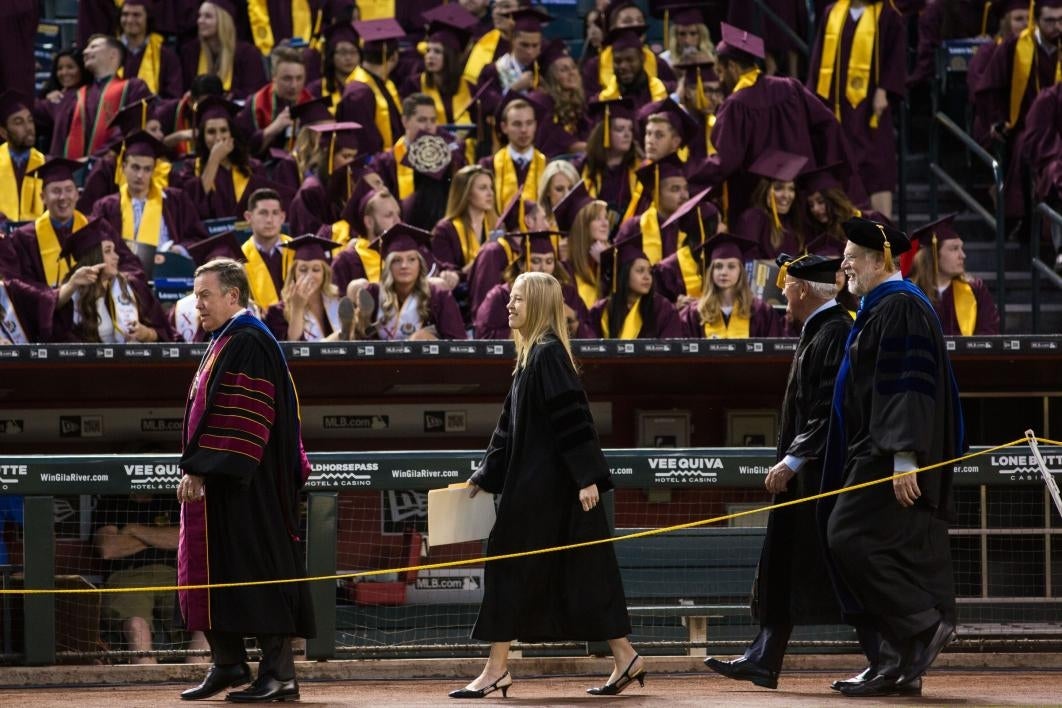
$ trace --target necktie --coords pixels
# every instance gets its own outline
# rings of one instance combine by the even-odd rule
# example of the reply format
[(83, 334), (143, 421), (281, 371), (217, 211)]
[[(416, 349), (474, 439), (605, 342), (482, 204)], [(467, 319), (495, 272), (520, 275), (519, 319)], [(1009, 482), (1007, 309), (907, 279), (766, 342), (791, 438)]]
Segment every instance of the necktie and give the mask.
[(515, 157), (515, 163), (518, 169), (522, 170), (527, 166), (528, 160), (521, 156)]
[(143, 199), (134, 199), (132, 200), (134, 224), (134, 235), (138, 233), (143, 214), (145, 204)]

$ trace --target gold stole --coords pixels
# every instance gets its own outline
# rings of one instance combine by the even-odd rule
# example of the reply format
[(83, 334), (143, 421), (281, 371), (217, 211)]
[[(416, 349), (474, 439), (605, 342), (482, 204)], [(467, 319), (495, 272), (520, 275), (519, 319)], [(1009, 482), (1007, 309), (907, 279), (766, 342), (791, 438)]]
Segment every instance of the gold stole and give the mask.
[[(1041, 88), (1039, 80), (1039, 74), (1035, 66), (1037, 62), (1037, 45), (1035, 37), (1035, 24), (1031, 23), (1020, 35), (1015, 46), (1015, 53), (1013, 63), (1010, 94), (1009, 113), (1009, 126), (1015, 126), (1018, 120), (1022, 103), (1026, 92), (1030, 76), (1035, 77), (1035, 93), (1038, 94)], [(1062, 83), (1062, 50), (1058, 50), (1056, 62), (1055, 83)]]
[(396, 177), (396, 184), (398, 191), (397, 198), (401, 200), (413, 194), (414, 190), (414, 170), (408, 166), (402, 163), (408, 149), (404, 136), (396, 141), (393, 148), (393, 156), (395, 161)]
[[(35, 231), (42, 264), (45, 274), (46, 282), (56, 288), (69, 271), (69, 267), (66, 261), (60, 259), (61, 246), (53, 226), (48, 212), (45, 212), (35, 220)], [(85, 226), (88, 220), (81, 212), (74, 210), (71, 234)]]
[[(168, 187), (170, 174), (172, 169), (172, 163), (165, 159), (156, 159), (152, 177), (152, 186), (160, 191)], [(125, 186), (126, 182), (124, 172), (121, 168), (122, 157), (119, 154), (115, 176), (115, 184), (119, 187)]]
[(751, 87), (755, 85), (761, 73), (759, 69), (753, 69), (741, 75), (738, 82), (732, 90), (730, 96), (743, 90)]
[(740, 316), (735, 308), (731, 313), (728, 325), (721, 313), (717, 322), (713, 324), (703, 323), (703, 330), (706, 338), (713, 339), (742, 338), (748, 338), (750, 335), (750, 317), (746, 316)]
[(595, 282), (589, 282), (576, 275), (575, 277), (578, 294), (586, 306), (590, 308), (597, 302), (598, 296), (598, 284)]
[[(535, 148), (526, 177), (522, 185), (517, 182), (517, 172), (515, 164), (509, 153), (508, 146), (496, 152), (493, 158), (493, 168), (496, 182), (495, 193), (496, 209), (500, 214), (519, 190), (523, 198), (530, 201), (537, 201), (537, 185), (539, 178), (546, 166), (546, 157)], [(522, 223), (520, 229), (525, 228)]]
[[(257, 247), (256, 247), (253, 236), (245, 241), (241, 248), (246, 260), (245, 268), (248, 278), (252, 298), (263, 311), (281, 300), (274, 284), (268, 268)], [(281, 268), (282, 278), (286, 276), (293, 260), (293, 249), (281, 248), (282, 262)], [(285, 243), (291, 240), (288, 236), (281, 234), (279, 243)]]
[(234, 166), (228, 170), (232, 180), (237, 205), (241, 200), (249, 181), (250, 176)]
[[(857, 24), (847, 65), (847, 79), (845, 89), (845, 97), (853, 109), (866, 99), (869, 84), (871, 65), (875, 64), (876, 71), (881, 69), (874, 60), (878, 49), (877, 26), (884, 2), (866, 6)], [(849, 14), (850, 0), (839, 0), (832, 9), (827, 19), (821, 56), (816, 93), (828, 101), (835, 70), (840, 64), (841, 35)], [(835, 114), (840, 117), (840, 85), (835, 87), (833, 103)]]
[[(215, 73), (212, 61), (211, 60), (206, 45), (201, 43), (197, 66), (197, 75), (210, 74)], [(233, 72), (231, 68), (227, 75), (216, 74), (222, 83), (224, 91), (227, 93), (232, 90)]]
[(359, 19), (363, 21), (368, 20), (391, 18), (395, 18), (395, 0), (356, 0), (356, 4), (359, 12)]
[(470, 235), (468, 230), (460, 218), (451, 220), (452, 225), (457, 233), (465, 265), (471, 263), (479, 252), (480, 246), (479, 240), (474, 234)]
[(606, 338), (629, 339), (638, 339), (642, 329), (643, 324), (639, 308), (641, 297), (639, 297), (630, 309), (625, 317), (621, 330), (618, 337), (612, 337), (610, 332), (609, 315), (609, 306), (605, 307), (601, 317), (602, 330)]
[(643, 250), (651, 265), (654, 265), (662, 259), (662, 238), (656, 206), (650, 206), (639, 218)]
[(711, 140), (711, 133), (715, 126), (716, 122), (716, 114), (707, 115), (705, 129), (705, 137), (707, 152), (709, 156), (715, 154), (717, 152)]
[[(605, 86), (611, 78), (614, 78), (613, 55), (612, 46), (604, 47), (599, 56), (599, 73), (598, 78), (600, 86)], [(643, 65), (643, 69), (650, 79), (658, 78), (657, 59), (654, 53), (648, 47), (642, 46)]]
[[(152, 32), (148, 37), (144, 48), (141, 62), (137, 72), (137, 77), (145, 83), (153, 94), (158, 93), (161, 64), (161, 50), (164, 40), (162, 35)], [(124, 77), (124, 67), (120, 67), (116, 73), (120, 77)]]
[[(267, 0), (248, 0), (247, 5), (248, 17), (251, 27), (254, 44), (264, 56), (268, 56), (274, 46), (274, 39)], [(313, 41), (314, 29), (313, 15), (307, 0), (291, 0), (292, 22), (292, 36), (301, 38), (307, 42)]]
[[(458, 91), (450, 100), (452, 116), (452, 123), (461, 123), (461, 117), (465, 116), (468, 123), (473, 122), (468, 112), (472, 102), (468, 83), (462, 79), (459, 83)], [(435, 103), (437, 114), (440, 122), (451, 122), (446, 111), (446, 104), (440, 92), (436, 89), (426, 85), (426, 74), (422, 73), (420, 79), (421, 92), (431, 97)], [(464, 106), (458, 114), (457, 106)]]
[(44, 210), (39, 179), (28, 173), (45, 163), (44, 155), (35, 149), (30, 149), (20, 191), (16, 178), (14, 165), (7, 144), (0, 144), (0, 211), (13, 221), (22, 221), (39, 216)]
[[(631, 197), (620, 223), (628, 218), (635, 216), (638, 204), (641, 198), (643, 187), (642, 183), (637, 177), (636, 170), (632, 168), (628, 170), (628, 180), (630, 193)], [(586, 186), (588, 193), (595, 199), (600, 199), (601, 184), (599, 179), (597, 180), (591, 179), (587, 167), (584, 167), (582, 171), (583, 182)]]
[[(388, 103), (375, 78), (359, 65), (348, 77), (348, 81), (358, 81), (369, 87), (375, 98), (375, 124), (381, 136), (384, 150), (392, 149), (394, 145), (394, 137), (391, 130), (390, 112)], [(396, 106), (401, 106), (401, 101), (391, 80), (385, 80), (385, 86)]]
[(350, 240), (350, 224), (344, 220), (340, 220), (331, 224), (331, 240), (341, 245), (346, 245)]
[(511, 244), (509, 243), (508, 239), (503, 237), (497, 240), (498, 244), (506, 254), (507, 262), (506, 260), (507, 266), (512, 264), (516, 259), (516, 255)]
[(687, 295), (698, 299), (702, 293), (703, 281), (700, 263), (693, 255), (690, 248), (680, 248), (677, 252), (677, 258)]
[(354, 241), (354, 248), (360, 259), (367, 278), (371, 282), (380, 282), (382, 257), (380, 252), (370, 246), (370, 242), (367, 238), (359, 237)]
[[(620, 99), (622, 96), (619, 87), (618, 80), (613, 74), (603, 86), (598, 98), (599, 101)], [(664, 83), (654, 76), (649, 76), (648, 81), (650, 93), (653, 101), (658, 101), (668, 97), (669, 93)]]
[(134, 230), (134, 221), (133, 204), (128, 192), (128, 184), (119, 188), (122, 225), (122, 238), (128, 241), (134, 241), (151, 245), (157, 247), (163, 216), (163, 200), (162, 193), (152, 184), (149, 190), (145, 203), (139, 230)]
[(481, 37), (472, 47), (463, 72), (463, 79), (475, 86), (481, 73), (486, 66), (494, 61), (494, 56), (497, 50), (498, 44), (502, 37), (501, 31), (493, 29)]
[(961, 334), (965, 336), (971, 336), (975, 331), (977, 319), (977, 302), (971, 285), (960, 278), (956, 278), (951, 282), (955, 312)]

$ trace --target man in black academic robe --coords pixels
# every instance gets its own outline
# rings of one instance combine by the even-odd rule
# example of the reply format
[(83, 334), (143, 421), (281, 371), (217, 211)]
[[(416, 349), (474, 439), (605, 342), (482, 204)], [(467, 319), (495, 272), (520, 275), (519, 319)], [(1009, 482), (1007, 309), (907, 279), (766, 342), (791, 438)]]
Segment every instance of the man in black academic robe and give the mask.
[[(818, 494), (821, 483), (822, 462), (826, 446), (834, 383), (852, 324), (851, 315), (835, 300), (835, 275), (841, 260), (812, 255), (796, 258), (784, 254), (778, 258), (789, 317), (803, 327), (789, 374), (781, 411), (781, 427), (777, 449), (777, 463), (770, 469), (764, 485), (775, 494), (774, 503), (782, 503)], [(765, 539), (751, 597), (753, 613), (760, 621), (760, 632), (741, 658), (729, 662), (710, 657), (704, 663), (719, 674), (775, 689), (787, 646), (794, 624), (838, 624), (842, 615), (825, 567), (821, 540), (816, 532), (814, 503), (803, 503), (769, 512)], [(875, 638), (869, 649), (876, 654), (876, 634), (868, 633)]]
[[(298, 403), (281, 348), (266, 328), (246, 310), (250, 290), (242, 266), (233, 260), (216, 260), (198, 269), (194, 288), (204, 330), (212, 333), (211, 343), (192, 384), (186, 406), (181, 467), (183, 475), (177, 493), (182, 506), (178, 562), (178, 585), (278, 580), (306, 577), (299, 535), (299, 491), (310, 471), (300, 438)], [(229, 693), (225, 699), (237, 702), (299, 700), (291, 643), (292, 636), (313, 637), (314, 624), (311, 600), (305, 582), (179, 591), (180, 608), (188, 630), (204, 630), (211, 649), (213, 663), (202, 684), (181, 694), (182, 700), (204, 699), (251, 680), (243, 637), (256, 635), (263, 654), (257, 679), (247, 689)]]
[[(956, 457), (964, 447), (963, 419), (957, 391), (940, 325), (931, 303), (916, 285), (904, 280), (893, 264), (893, 256), (910, 249), (910, 240), (900, 231), (857, 217), (842, 224), (848, 238), (843, 265), (852, 292), (863, 298), (835, 384), (828, 445), (823, 470), (824, 491), (887, 478)], [(945, 466), (844, 493), (820, 501), (820, 520), (828, 519), (825, 529), (833, 578), (846, 616), (863, 615), (881, 634), (878, 663), (867, 679), (845, 682), (839, 688), (847, 696), (897, 695), (912, 689), (943, 648), (955, 637), (955, 602), (947, 519), (951, 512), (952, 468)]]

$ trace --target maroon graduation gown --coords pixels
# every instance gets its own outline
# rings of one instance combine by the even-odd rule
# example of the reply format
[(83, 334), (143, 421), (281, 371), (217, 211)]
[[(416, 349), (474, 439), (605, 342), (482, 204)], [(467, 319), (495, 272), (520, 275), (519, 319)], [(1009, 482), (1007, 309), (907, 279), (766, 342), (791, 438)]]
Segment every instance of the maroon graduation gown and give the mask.
[(999, 47), (1001, 43), (995, 41), (985, 44), (978, 48), (968, 65), (967, 74), (967, 82), (968, 98), (974, 106), (971, 129), (971, 136), (980, 144), (987, 149), (991, 149), (990, 122), (990, 110), (987, 106), (986, 94), (978, 94), (978, 90), (990, 63), (993, 55)]
[(1026, 118), (1019, 154), (1032, 170), (1036, 198), (1040, 200), (1055, 200), (1062, 197), (1062, 84), (1057, 84), (1039, 93)]
[(331, 224), (340, 218), (338, 211), (329, 198), (325, 188), (316, 176), (312, 175), (306, 178), (293, 199), (287, 213), (288, 221), (291, 233), (298, 235), (310, 233), (316, 234), (325, 223)]
[[(506, 252), (496, 240), (484, 244), (478, 252), (468, 275), (469, 293), (469, 312), (476, 312), (490, 290), (503, 281), (503, 274), (510, 261)], [(518, 246), (513, 245), (512, 250), (514, 254), (519, 252)]]
[[(235, 52), (232, 81), (229, 97), (235, 99), (245, 99), (267, 83), (268, 78), (262, 56), (254, 46), (244, 41), (237, 41)], [(180, 50), (180, 57), (184, 88), (188, 88), (198, 72), (198, 64), (200, 48), (200, 41), (196, 38), (187, 42)]]
[[(359, 255), (353, 247), (353, 231), (351, 242), (338, 251), (334, 251), (334, 258), (332, 264), (332, 280), (341, 293), (345, 293), (347, 286), (352, 280), (367, 279), (367, 274)], [(322, 226), (317, 233), (317, 237), (332, 240), (332, 224), (330, 223)]]
[[(604, 88), (599, 81), (600, 59), (599, 55), (587, 60), (582, 66), (581, 71), (585, 95), (590, 96), (596, 95)], [(657, 76), (665, 85), (669, 91), (674, 91), (677, 84), (677, 76), (671, 66), (667, 62), (657, 59)], [(645, 105), (636, 103), (636, 106)]]
[[(281, 301), (270, 306), (263, 317), (263, 321), (278, 341), (294, 341), (289, 339), (289, 323), (285, 316), (285, 304)], [(322, 323), (323, 333), (326, 337), (333, 332), (326, 316)], [(305, 341), (305, 331), (298, 341)]]
[[(882, 8), (878, 23), (877, 34), (878, 53), (872, 60), (865, 99), (854, 109), (844, 96), (844, 88), (847, 84), (848, 66), (857, 24), (848, 14), (839, 41), (839, 61), (831, 83), (830, 96), (834, 96), (836, 85), (841, 87), (840, 122), (850, 150), (850, 156), (867, 193), (890, 191), (897, 185), (897, 154), (895, 133), (891, 110), (887, 110), (880, 116), (878, 128), (871, 128), (870, 123), (873, 113), (873, 95), (877, 88), (885, 89), (892, 105), (904, 98), (906, 87), (906, 26), (901, 16), (886, 3)], [(817, 86), (825, 31), (825, 19), (831, 10), (827, 9), (810, 59), (808, 87), (813, 92)]]
[(554, 99), (544, 91), (532, 91), (532, 98), (544, 107), (542, 120), (538, 121), (536, 135), (534, 142), (536, 148), (542, 152), (550, 159), (563, 154), (571, 154), (573, 145), (578, 142), (585, 142), (593, 125), (584, 109), (574, 127), (562, 125), (556, 115)]
[(462, 281), (466, 280), (468, 276), (462, 270), (466, 264), (462, 247), (457, 231), (453, 225), (452, 220), (444, 218), (437, 223), (432, 233), (432, 250), (433, 256), (440, 269), (455, 271), (459, 273)]
[(37, 30), (40, 3), (36, 0), (5, 0), (0, 6), (0, 26), (4, 26), (4, 58), (0, 65), (0, 87), (18, 91), (27, 97), (35, 94), (35, 67), (34, 46)]
[[(174, 188), (165, 188), (164, 194), (162, 214), (170, 239), (174, 242), (185, 246), (207, 237), (207, 232), (196, 211), (195, 205), (182, 190)], [(104, 218), (118, 234), (122, 233), (122, 219), (120, 194), (116, 193), (103, 198), (95, 204), (91, 216)]]
[[(680, 230), (678, 223), (674, 223), (669, 226), (660, 230), (662, 259), (672, 255), (678, 250)], [(624, 241), (641, 232), (641, 216), (635, 216), (625, 220), (619, 227), (614, 240), (619, 241)], [(658, 225), (662, 224), (667, 219), (658, 215)]]
[[(176, 336), (169, 318), (150, 288), (140, 277), (127, 277), (128, 284), (136, 299), (140, 323), (156, 330), (159, 342), (175, 342)], [(70, 342), (94, 341), (82, 339), (74, 325), (74, 304), (72, 300), (56, 311), (55, 322), (54, 340)]]
[[(54, 156), (62, 156), (71, 131), (71, 127), (78, 100), (76, 90), (73, 99), (68, 103), (62, 101), (59, 105), (60, 112), (56, 112), (50, 154)], [(91, 80), (86, 87), (85, 114), (83, 121), (85, 132), (84, 147), (87, 155), (90, 151), (89, 138), (93, 123), (99, 112), (100, 101), (103, 95), (100, 84)], [(137, 102), (151, 95), (150, 91), (145, 83), (136, 77), (128, 79), (120, 109)], [(117, 139), (121, 134), (117, 128), (108, 128), (102, 124), (98, 129), (107, 133), (111, 139)], [(83, 156), (79, 155), (70, 157), (76, 159)]]
[[(179, 57), (173, 49), (163, 44), (160, 53), (160, 58), (157, 95), (161, 98), (168, 99), (180, 98), (183, 93), (182, 71)], [(141, 50), (135, 53), (127, 51), (123, 71), (125, 77), (137, 77), (143, 60), (144, 52), (142, 47)]]
[[(375, 154), (384, 151), (383, 138), (376, 124), (376, 97), (369, 86), (359, 81), (349, 81), (344, 88), (342, 97), (336, 109), (336, 120), (341, 122), (352, 121), (359, 123), (362, 127), (362, 132), (358, 135), (359, 153)], [(366, 71), (377, 85), (388, 106), (391, 134), (395, 142), (404, 132), (401, 122), (401, 106), (394, 102), (385, 86), (385, 81)]]
[[(758, 253), (752, 258), (768, 259), (773, 261), (779, 254), (784, 253), (794, 256), (802, 254), (806, 241), (793, 225), (792, 220), (780, 215), (783, 233), (781, 242), (777, 247), (771, 244), (771, 215), (759, 207), (751, 207), (743, 212), (733, 227), (733, 232), (743, 237), (757, 242), (759, 246)], [(798, 202), (795, 201), (792, 208), (798, 208)]]
[[(653, 281), (656, 292), (660, 294), (674, 304), (679, 297), (688, 293), (679, 258), (679, 252), (664, 258), (653, 266)], [(689, 243), (682, 248), (689, 249)]]
[[(467, 332), (459, 308), (450, 291), (430, 284), (429, 321), (424, 323), (424, 327), (435, 325), (437, 338), (441, 340), (456, 340), (467, 339)], [(373, 307), (375, 313), (380, 301), (380, 284), (371, 282), (366, 288), (373, 299)]]
[[(57, 298), (57, 290), (42, 288), (27, 284), (16, 278), (4, 278), (0, 283), (5, 292), (24, 335), (28, 342), (13, 341), (12, 343), (44, 343), (52, 341)], [(0, 322), (0, 327), (4, 327), (5, 332), (0, 332), (0, 338), (7, 338), (15, 336), (14, 332), (7, 331), (7, 322)], [(7, 313), (10, 319), (11, 313)]]
[[(621, 164), (615, 166), (607, 167), (600, 177), (600, 181), (593, 179), (595, 187), (589, 190), (590, 194), (596, 199), (606, 202), (610, 211), (615, 212), (620, 218), (625, 214), (632, 197), (629, 168)], [(582, 166), (578, 166), (581, 174)]]
[[(771, 306), (756, 297), (753, 302), (750, 309), (749, 338), (755, 338), (776, 337), (783, 336), (785, 325), (784, 317), (776, 313)], [(678, 314), (683, 332), (682, 337), (702, 339), (706, 338), (701, 318), (697, 308), (698, 302), (690, 302)]]
[[(511, 331), (508, 324), (508, 314), (507, 307), (511, 292), (511, 285), (504, 283), (497, 286), (490, 291), (476, 312), (474, 324), (474, 338), (479, 339), (511, 339)], [(574, 311), (579, 323), (577, 331), (573, 338), (580, 339), (595, 338), (595, 333), (589, 322), (589, 312), (575, 288), (570, 285), (562, 285), (563, 302)]]
[(278, 191), (283, 208), (287, 209), (294, 192), (291, 188), (279, 184), (260, 175), (258, 164), (252, 160), (250, 165), (251, 175), (241, 197), (237, 200), (235, 188), (230, 170), (220, 165), (215, 178), (214, 190), (208, 194), (204, 189), (200, 177), (191, 170), (181, 186), (195, 204), (200, 218), (204, 220), (222, 218), (241, 218), (246, 210), (249, 197), (256, 189), (269, 187)]
[[(653, 293), (653, 304), (655, 319), (655, 327), (651, 330), (644, 326), (637, 339), (667, 339), (683, 337), (681, 322), (673, 304), (659, 293)], [(608, 307), (610, 298), (604, 298), (595, 303), (588, 312), (589, 323), (595, 338), (605, 338), (602, 322), (602, 316)], [(614, 334), (611, 339), (618, 339)], [(612, 325), (612, 329), (616, 329), (616, 325)], [(618, 327), (623, 327), (621, 322)]]
[[(973, 291), (977, 307), (977, 316), (973, 335), (1000, 335), (1000, 322), (998, 310), (988, 288), (982, 280), (977, 278), (971, 278), (969, 283)], [(956, 315), (953, 286), (949, 285), (940, 296), (933, 301), (934, 307), (940, 320), (942, 331), (945, 336), (958, 336), (962, 335)]]

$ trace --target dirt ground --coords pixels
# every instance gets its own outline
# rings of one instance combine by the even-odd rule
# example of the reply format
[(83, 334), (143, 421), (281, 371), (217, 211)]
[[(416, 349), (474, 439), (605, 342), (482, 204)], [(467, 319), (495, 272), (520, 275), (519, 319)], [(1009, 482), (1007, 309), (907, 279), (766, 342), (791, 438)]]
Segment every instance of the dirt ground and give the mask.
[[(967, 672), (941, 669), (926, 677), (922, 698), (848, 699), (829, 689), (830, 680), (847, 677), (833, 672), (798, 671), (783, 676), (778, 690), (772, 691), (709, 674), (648, 676), (644, 689), (635, 685), (619, 697), (597, 698), (585, 695), (585, 688), (603, 681), (603, 677), (562, 677), (527, 678), (516, 676), (507, 700), (496, 694), (473, 705), (540, 706), (643, 705), (690, 706), (741, 705), (785, 706), (898, 705), (1062, 705), (1062, 671), (1029, 672), (1017, 670)], [(459, 705), (447, 699), (447, 692), (463, 685), (460, 681), (420, 680), (392, 681), (305, 681), (301, 683), (301, 704), (319, 706), (431, 706), (443, 703)], [(110, 708), (191, 705), (178, 699), (179, 692), (190, 685), (173, 683), (156, 685), (61, 688), (25, 688), (0, 690), (0, 706), (62, 706), (82, 708)], [(225, 705), (222, 693), (207, 705)]]

